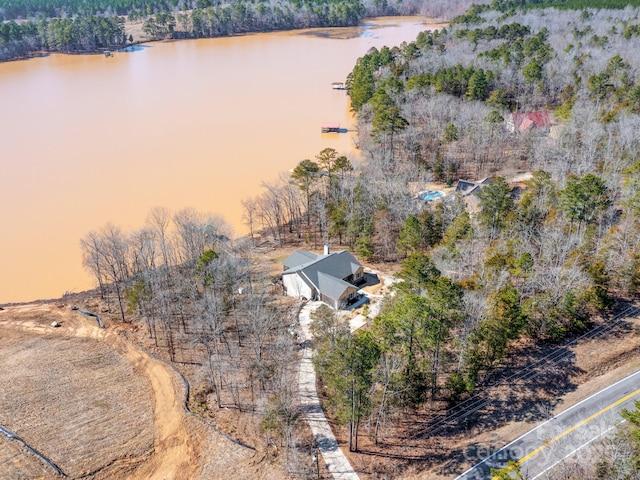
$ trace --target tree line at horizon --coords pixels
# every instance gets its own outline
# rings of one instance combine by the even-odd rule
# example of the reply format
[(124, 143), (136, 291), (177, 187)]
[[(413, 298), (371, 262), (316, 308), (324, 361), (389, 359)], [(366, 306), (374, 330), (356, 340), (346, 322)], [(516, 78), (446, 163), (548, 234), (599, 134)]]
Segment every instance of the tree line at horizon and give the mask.
[(297, 0), (282, 2), (261, 1), (259, 9), (252, 9), (255, 2), (239, 1), (223, 2), (219, 0), (93, 0), (89, 1), (69, 0), (0, 0), (0, 17), (5, 21), (42, 17), (47, 18), (63, 18), (77, 16), (116, 16), (127, 17), (131, 20), (139, 19), (160, 13), (176, 13), (211, 7), (221, 7), (241, 5), (260, 15), (278, 6), (294, 12), (304, 13), (308, 7), (324, 6), (329, 9), (332, 5), (349, 4), (341, 0)]
[(246, 33), (318, 27), (337, 27), (357, 25), (365, 16), (409, 14), (417, 13), (421, 7), (421, 1), (409, 0), (392, 4), (378, 0), (273, 0), (257, 2), (242, 0), (224, 2), (205, 0), (190, 1), (138, 0), (97, 0), (90, 2), (35, 0), (31, 2), (0, 0), (0, 17), (5, 19), (0, 25), (0, 61), (27, 56), (36, 52), (91, 52), (120, 48), (141, 40), (125, 33), (125, 21), (141, 21), (146, 40), (158, 40), (170, 38), (204, 38)]
[(43, 19), (18, 23), (11, 21), (0, 24), (0, 61), (26, 56), (42, 51), (68, 53), (91, 52), (122, 48), (127, 45), (127, 41), (132, 42), (132, 38), (127, 38), (123, 28), (124, 20), (117, 17), (77, 16), (73, 18), (63, 18)]
[[(212, 4), (208, 2), (200, 2), (196, 5), (183, 6), (179, 11), (178, 7), (155, 2), (154, 8), (145, 8), (141, 11), (134, 9), (127, 11), (128, 20), (143, 20), (142, 28), (148, 39), (155, 40), (171, 38), (204, 38), (252, 32), (304, 28), (316, 26), (342, 26), (355, 25), (363, 18), (365, 10), (361, 0), (281, 2), (272, 5), (268, 2), (256, 4), (242, 0), (222, 4)], [(125, 17), (116, 15), (108, 6), (104, 13), (93, 13), (100, 8), (87, 9), (88, 13), (81, 9), (86, 4), (80, 3), (76, 14), (63, 11), (52, 12), (57, 16), (50, 17), (42, 13), (27, 12), (27, 20), (17, 21), (13, 18), (0, 24), (0, 61), (21, 57), (38, 51), (67, 53), (78, 52), (94, 52), (109, 49), (119, 49), (137, 40), (125, 34)]]

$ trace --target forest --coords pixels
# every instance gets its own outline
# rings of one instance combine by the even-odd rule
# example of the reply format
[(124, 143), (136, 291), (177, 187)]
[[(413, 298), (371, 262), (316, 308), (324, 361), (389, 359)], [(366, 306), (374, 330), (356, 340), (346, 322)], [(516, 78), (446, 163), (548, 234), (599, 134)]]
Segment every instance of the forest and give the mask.
[[(225, 4), (213, 4), (200, 0), (194, 5), (178, 5), (155, 1), (126, 3), (108, 2), (91, 4), (66, 2), (62, 5), (45, 3), (0, 2), (0, 15), (6, 19), (0, 26), (0, 60), (7, 60), (41, 52), (100, 52), (104, 50), (118, 49), (143, 40), (158, 40), (170, 38), (195, 38), (221, 36), (251, 32), (303, 28), (311, 26), (344, 26), (357, 24), (365, 15), (365, 8), (359, 0), (314, 2), (280, 2), (276, 4), (247, 2), (241, 0)], [(142, 27), (145, 37), (135, 39), (131, 33), (127, 34), (126, 22), (143, 21)]]
[[(90, 2), (67, 0), (38, 0), (28, 1), (0, 0), (0, 62), (45, 52), (60, 52), (64, 53), (93, 52), (122, 48), (134, 43), (175, 38), (204, 38), (246, 33), (319, 27), (356, 25), (366, 16), (415, 14), (419, 12), (420, 2), (416, 0), (393, 3), (377, 0), (309, 0), (261, 1), (233, 0), (226, 2), (203, 0), (166, 1), (162, 0), (95, 0)], [(445, 2), (438, 2), (430, 8), (436, 15), (443, 10)], [(128, 26), (141, 22), (141, 33), (136, 31), (136, 39)], [(458, 0), (455, 5), (466, 0)]]
[(99, 295), (114, 321), (135, 326), (141, 330), (138, 341), (188, 375), (190, 386), (189, 403), (192, 411), (206, 420), (218, 423), (221, 412), (232, 412), (245, 420), (236, 419), (233, 424), (249, 423), (256, 432), (251, 440), (264, 455), (270, 456), (272, 450), (283, 452), (275, 459), (297, 478), (309, 478), (309, 446), (293, 433), (300, 428), (301, 415), (298, 404), (297, 362), (298, 348), (296, 330), (298, 306), (284, 300), (267, 264), (257, 262), (251, 243), (245, 239), (231, 240), (229, 226), (219, 217), (202, 213), (189, 208), (174, 212), (159, 206), (149, 212), (146, 224), (136, 231), (126, 232), (111, 223), (88, 233), (80, 240), (84, 266), (96, 279)]
[[(345, 82), (358, 123), (359, 158), (349, 158), (328, 147), (274, 181), (265, 183), (260, 195), (242, 202), (249, 238), (232, 241), (222, 220), (190, 210), (173, 213), (161, 208), (151, 212), (146, 226), (130, 233), (109, 224), (81, 240), (85, 267), (94, 274), (102, 295), (123, 322), (141, 322), (154, 345), (172, 361), (198, 363), (202, 389), (193, 394), (203, 413), (226, 405), (255, 416), (269, 441), (283, 447), (282, 463), (290, 474), (305, 479), (304, 445), (298, 434), (300, 416), (293, 379), (297, 347), (294, 333), (298, 305), (283, 301), (279, 279), (253, 258), (257, 234), (277, 246), (300, 245), (315, 249), (325, 243), (353, 250), (362, 260), (399, 267), (398, 282), (369, 326), (353, 335), (334, 312), (320, 308), (314, 315), (316, 356), (314, 360), (330, 415), (352, 432), (349, 448), (356, 452), (363, 429), (371, 441), (384, 450), (394, 424), (410, 425), (403, 440), (421, 441), (429, 431), (413, 418), (436, 418), (485, 388), (495, 372), (540, 348), (562, 344), (612, 323), (625, 302), (636, 300), (640, 289), (640, 146), (636, 137), (640, 121), (640, 10), (630, 6), (620, 10), (530, 8), (529, 4), (504, 10), (474, 6), (442, 30), (423, 32), (412, 42), (370, 51), (358, 60)], [(427, 183), (454, 190), (462, 179), (479, 186), (474, 195), (453, 191), (442, 200), (426, 202), (415, 195)], [(519, 128), (513, 114), (534, 113), (551, 120), (537, 127)], [(600, 478), (615, 478), (602, 460)]]
[[(325, 311), (316, 320), (332, 327), (318, 333), (316, 366), (324, 386), (330, 410), (356, 433), (351, 448), (357, 450), (358, 427), (363, 424), (376, 443), (384, 444), (386, 426), (407, 421), (415, 414), (451, 407), (477, 391), (523, 341), (534, 346), (559, 344), (607, 323), (627, 300), (637, 299), (640, 285), (640, 154), (636, 134), (640, 118), (640, 57), (636, 54), (640, 11), (635, 8), (566, 10), (525, 9), (516, 11), (474, 7), (440, 31), (421, 33), (414, 42), (371, 51), (359, 60), (345, 82), (357, 120), (362, 162), (347, 169), (337, 168), (324, 150), (313, 160), (302, 160), (292, 174), (266, 186), (262, 195), (245, 205), (247, 224), (268, 229), (278, 242), (307, 234), (316, 245), (328, 242), (348, 245), (362, 258), (377, 262), (401, 262), (400, 283), (370, 328), (353, 336)], [(410, 186), (432, 183), (455, 186), (459, 179), (485, 183), (474, 199), (455, 193), (446, 201), (424, 203)], [(541, 127), (510, 131), (505, 120), (514, 112), (542, 112), (553, 120)], [(301, 202), (293, 202), (292, 179), (305, 194)]]

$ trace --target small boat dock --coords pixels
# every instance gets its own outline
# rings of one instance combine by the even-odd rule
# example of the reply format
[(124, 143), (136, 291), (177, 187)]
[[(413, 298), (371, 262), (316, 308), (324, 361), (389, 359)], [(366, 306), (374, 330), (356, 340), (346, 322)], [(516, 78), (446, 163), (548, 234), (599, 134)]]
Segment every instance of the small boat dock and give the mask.
[(340, 124), (338, 123), (326, 122), (321, 124), (321, 132), (324, 133), (339, 133), (340, 131)]
[(332, 82), (332, 89), (337, 90), (345, 90), (346, 88), (344, 83), (342, 82)]

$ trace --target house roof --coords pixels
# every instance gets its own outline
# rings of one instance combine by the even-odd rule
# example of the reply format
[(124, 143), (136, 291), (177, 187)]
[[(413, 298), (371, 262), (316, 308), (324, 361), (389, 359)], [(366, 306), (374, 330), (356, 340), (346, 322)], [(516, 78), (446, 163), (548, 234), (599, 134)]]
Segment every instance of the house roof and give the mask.
[(455, 191), (460, 192), (465, 196), (474, 193), (478, 193), (479, 189), (484, 185), (488, 184), (490, 180), (488, 176), (484, 178), (475, 182), (460, 179), (457, 184)]
[(480, 197), (475, 194), (470, 195), (464, 198), (466, 208), (469, 213), (478, 213), (481, 209), (481, 201)]
[[(472, 181), (460, 179), (456, 186), (456, 192), (459, 192), (459, 197), (462, 197), (467, 211), (473, 213), (480, 211), (480, 203), (481, 201), (480, 194), (483, 188), (490, 183), (491, 179), (490, 177), (486, 177), (477, 181)], [(450, 202), (454, 201), (456, 197), (454, 196), (450, 196)]]
[(283, 263), (286, 269), (290, 269), (303, 264), (306, 263), (317, 260), (320, 255), (314, 253), (309, 251), (303, 250), (295, 251), (286, 258)]
[(330, 298), (336, 300), (342, 297), (345, 291), (350, 290), (358, 290), (355, 286), (345, 281), (319, 271), (317, 276), (318, 280), (318, 291)]
[(535, 126), (535, 122), (529, 118), (523, 118), (519, 126), (520, 131), (521, 130), (525, 130), (533, 126)]
[(472, 189), (476, 187), (476, 183), (474, 182), (469, 181), (460, 179), (457, 184), (456, 187), (455, 191), (457, 192), (461, 192), (465, 194), (472, 190)]
[[(293, 274), (298, 274), (310, 287), (314, 287), (322, 294), (335, 299), (340, 298), (347, 288), (355, 287), (342, 279), (354, 274), (363, 267), (355, 258), (352, 254), (347, 251), (339, 251), (331, 253), (327, 255), (317, 255), (310, 252), (301, 251), (293, 253), (285, 262), (285, 268), (288, 264), (287, 261), (296, 253), (300, 253), (303, 255), (292, 258), (292, 262), (303, 258), (311, 259), (306, 262), (291, 267), (284, 271), (282, 275)], [(312, 259), (310, 255), (315, 255), (316, 259)]]
[(550, 116), (548, 111), (536, 111), (532, 112), (517, 112), (507, 115), (506, 120), (510, 117), (516, 130), (524, 131), (533, 127), (550, 127), (551, 125)]
[[(286, 274), (304, 270), (310, 278), (315, 279), (318, 271), (321, 271), (332, 276), (342, 279), (357, 272), (362, 266), (355, 258), (352, 254), (345, 250), (331, 253), (328, 255), (316, 255), (311, 252), (301, 251), (299, 253), (315, 255), (315, 259), (307, 255), (307, 261), (290, 267), (284, 272)], [(286, 266), (288, 260), (299, 252), (294, 252), (284, 263)]]

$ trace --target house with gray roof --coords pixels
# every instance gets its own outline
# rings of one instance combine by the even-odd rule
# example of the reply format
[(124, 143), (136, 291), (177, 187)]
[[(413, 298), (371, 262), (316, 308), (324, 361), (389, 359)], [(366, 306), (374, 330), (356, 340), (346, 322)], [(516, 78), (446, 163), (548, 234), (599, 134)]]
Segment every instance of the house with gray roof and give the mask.
[(490, 183), (490, 178), (487, 177), (478, 181), (472, 181), (459, 179), (454, 193), (461, 195), (465, 204), (466, 210), (470, 213), (477, 213), (480, 209), (480, 204), (481, 200), (479, 195), (482, 190), (482, 188)]
[(335, 309), (343, 308), (356, 299), (358, 289), (356, 285), (364, 281), (364, 268), (350, 252), (344, 250), (330, 253), (326, 247), (323, 255), (303, 250), (294, 252), (283, 262), (284, 270), (282, 277), (285, 294), (293, 297), (318, 300), (322, 301)]

